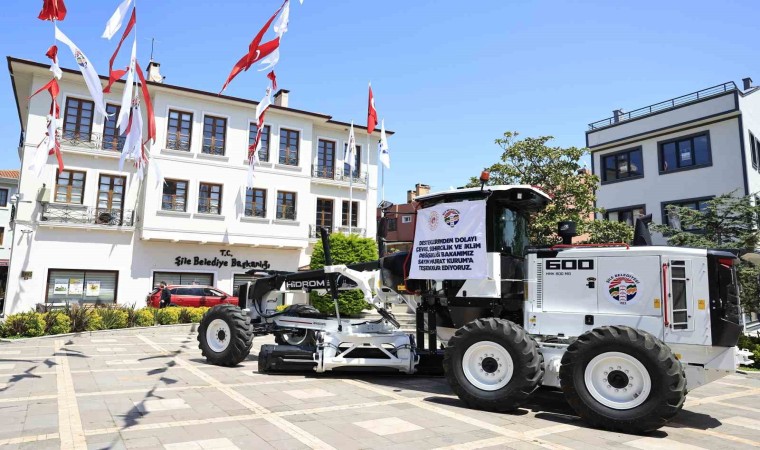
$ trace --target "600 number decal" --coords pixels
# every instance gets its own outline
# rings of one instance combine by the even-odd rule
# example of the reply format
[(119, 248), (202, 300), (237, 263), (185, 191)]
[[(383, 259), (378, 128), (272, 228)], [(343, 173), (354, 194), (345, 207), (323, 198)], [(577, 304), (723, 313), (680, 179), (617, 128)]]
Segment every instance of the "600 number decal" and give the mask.
[(570, 275), (570, 273), (564, 271), (589, 270), (594, 270), (594, 259), (551, 259), (545, 261), (545, 268), (547, 275)]

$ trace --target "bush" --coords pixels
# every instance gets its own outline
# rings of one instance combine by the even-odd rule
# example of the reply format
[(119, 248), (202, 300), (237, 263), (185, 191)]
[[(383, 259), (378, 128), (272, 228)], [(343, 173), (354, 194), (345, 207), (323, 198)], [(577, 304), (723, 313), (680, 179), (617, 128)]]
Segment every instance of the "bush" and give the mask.
[(126, 311), (117, 307), (107, 307), (105, 308), (97, 308), (96, 311), (101, 320), (100, 329), (119, 329), (128, 327), (129, 313)]
[(69, 333), (71, 332), (71, 319), (62, 311), (51, 311), (45, 314), (44, 313), (45, 323), (45, 335), (53, 335)]
[(79, 332), (90, 331), (93, 329), (91, 323), (92, 317), (100, 317), (92, 313), (92, 307), (74, 305), (67, 305), (63, 312), (69, 317), (71, 326), (71, 332)]
[[(341, 315), (352, 316), (357, 315), (366, 309), (371, 309), (371, 306), (364, 300), (362, 291), (358, 290), (340, 291), (338, 298), (338, 306)], [(310, 303), (323, 314), (334, 315), (335, 311), (334, 303), (330, 294), (320, 294), (313, 290), (310, 294)]]
[(191, 308), (190, 310), (191, 318), (191, 322), (194, 323), (199, 323), (205, 314), (210, 308), (208, 307), (200, 307), (196, 308)]
[(180, 308), (180, 310), (178, 318), (178, 323), (184, 324), (193, 322), (192, 321), (191, 313), (192, 315), (192, 313), (190, 308)]
[(85, 331), (95, 331), (104, 329), (104, 325), (102, 317), (99, 314), (92, 310), (90, 310), (87, 325), (85, 328)]
[(155, 325), (155, 317), (154, 312), (152, 308), (144, 308), (135, 311), (134, 318), (134, 326), (142, 327), (146, 327)]
[(156, 310), (156, 322), (160, 325), (168, 325), (177, 324), (179, 320), (180, 308), (174, 307), (169, 307)]
[(21, 313), (10, 315), (6, 318), (3, 328), (5, 337), (37, 337), (45, 334), (46, 323), (43, 314), (32, 311), (31, 312)]
[(753, 355), (749, 358), (755, 361), (751, 367), (756, 369), (760, 369), (760, 337), (752, 336), (747, 336), (742, 334), (739, 339), (737, 346), (741, 349), (745, 349), (750, 351)]

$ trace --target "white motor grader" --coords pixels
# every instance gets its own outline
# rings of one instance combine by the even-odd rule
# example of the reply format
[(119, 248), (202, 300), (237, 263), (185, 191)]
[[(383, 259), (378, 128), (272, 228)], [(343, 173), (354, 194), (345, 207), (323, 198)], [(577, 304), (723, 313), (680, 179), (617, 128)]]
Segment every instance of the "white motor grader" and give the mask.
[[(203, 354), (212, 365), (235, 366), (248, 356), (254, 334), (275, 334), (277, 345), (263, 345), (258, 357), (260, 372), (295, 371), (392, 371), (404, 373), (443, 373), (454, 392), (470, 407), (492, 411), (509, 411), (520, 407), (540, 385), (560, 388), (575, 411), (594, 427), (639, 434), (660, 428), (682, 408), (687, 391), (733, 373), (740, 362), (747, 365), (749, 353), (735, 347), (742, 329), (736, 272), (737, 256), (729, 251), (652, 246), (646, 223), (638, 221), (634, 245), (569, 246), (575, 225), (560, 223), (559, 232), (567, 244), (544, 248), (529, 247), (527, 233), (530, 214), (544, 208), (551, 197), (532, 186), (484, 186), (432, 194), (416, 198), (419, 204), (414, 250), (382, 257), (384, 220), (379, 223), (380, 260), (348, 266), (331, 264), (327, 232), (322, 232), (326, 263), (324, 270), (295, 273), (270, 273), (240, 288), (240, 306), (218, 305), (207, 312), (200, 324), (198, 339)], [(383, 318), (373, 321), (340, 318), (337, 308), (338, 290), (360, 289)], [(276, 313), (282, 292), (331, 291), (338, 317), (326, 317), (307, 305), (294, 305)], [(416, 312), (417, 329), (415, 334), (403, 333), (385, 306), (393, 302), (405, 302)]]

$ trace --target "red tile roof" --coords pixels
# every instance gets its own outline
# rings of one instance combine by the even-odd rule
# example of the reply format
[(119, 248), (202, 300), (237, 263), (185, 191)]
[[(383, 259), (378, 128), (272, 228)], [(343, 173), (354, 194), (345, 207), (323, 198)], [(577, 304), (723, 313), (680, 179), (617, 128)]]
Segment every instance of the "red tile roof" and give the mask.
[(18, 170), (6, 170), (0, 169), (0, 178), (2, 178), (19, 179), (20, 175), (20, 171)]

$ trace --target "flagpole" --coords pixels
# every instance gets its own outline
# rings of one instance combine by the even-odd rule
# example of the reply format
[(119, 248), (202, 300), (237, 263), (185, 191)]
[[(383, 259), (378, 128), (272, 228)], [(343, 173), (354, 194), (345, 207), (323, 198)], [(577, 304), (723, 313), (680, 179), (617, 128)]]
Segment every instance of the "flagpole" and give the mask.
[[(353, 187), (353, 169), (349, 163), (349, 187), (350, 191), (349, 198), (349, 213), (347, 218), (349, 230), (349, 235), (352, 234), (352, 209), (353, 203), (352, 199)], [(349, 153), (350, 156), (350, 150)]]
[(366, 152), (367, 156), (367, 169), (366, 202), (367, 204), (365, 208), (366, 209), (365, 218), (365, 235), (369, 228), (369, 213), (372, 206), (370, 203), (370, 191), (371, 193), (370, 176), (371, 173), (370, 168), (370, 162), (371, 158), (370, 147), (370, 133), (367, 133), (367, 148)]

